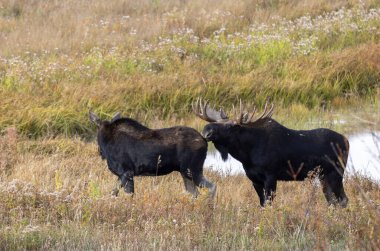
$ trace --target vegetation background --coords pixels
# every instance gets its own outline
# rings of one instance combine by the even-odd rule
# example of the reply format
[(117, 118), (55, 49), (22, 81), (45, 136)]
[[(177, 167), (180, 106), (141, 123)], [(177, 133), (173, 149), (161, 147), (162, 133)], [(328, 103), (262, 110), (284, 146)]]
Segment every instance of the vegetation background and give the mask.
[(122, 196), (114, 198), (110, 195), (115, 179), (97, 153), (94, 127), (88, 119), (88, 110), (92, 109), (106, 119), (118, 111), (154, 128), (182, 124), (200, 129), (204, 124), (192, 115), (190, 103), (200, 95), (231, 112), (239, 97), (249, 106), (261, 107), (268, 96), (276, 103), (275, 119), (289, 127), (305, 129), (322, 126), (347, 134), (365, 130), (380, 131), (379, 97), (380, 93), (380, 5), (379, 1), (307, 0), (207, 0), (167, 0), (122, 1), (88, 0), (0, 0), (0, 249), (100, 249), (214, 250), (247, 249), (251, 250), (380, 249), (380, 189), (378, 184), (359, 176), (345, 177), (345, 187), (350, 200), (348, 209), (328, 208), (318, 183), (312, 180), (300, 183), (280, 183), (274, 206), (261, 209), (248, 179), (243, 175), (226, 175), (206, 170), (207, 177), (219, 186), (216, 200), (210, 201), (205, 190), (197, 200), (183, 192), (183, 184), (178, 174), (151, 178), (140, 177), (136, 181), (136, 195), (132, 198)]

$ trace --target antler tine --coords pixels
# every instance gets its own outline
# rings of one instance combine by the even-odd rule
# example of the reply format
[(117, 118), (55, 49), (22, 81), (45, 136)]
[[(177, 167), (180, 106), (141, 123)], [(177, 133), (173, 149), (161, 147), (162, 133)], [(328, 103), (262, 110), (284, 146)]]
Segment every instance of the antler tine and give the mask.
[(206, 109), (208, 102), (207, 100), (203, 100), (203, 103), (201, 98), (199, 98), (199, 113), (201, 116), (201, 118), (207, 121), (209, 121), (209, 119), (207, 115)]
[(265, 115), (267, 111), (268, 101), (268, 99), (267, 99), (264, 106), (264, 110), (262, 114), (257, 120), (260, 119), (262, 119)]
[(256, 106), (255, 106), (253, 111), (250, 116), (249, 115), (246, 121), (246, 123), (251, 122), (254, 115), (255, 115), (257, 108)]
[(192, 103), (193, 112), (199, 117), (204, 120), (210, 122), (224, 121), (228, 120), (228, 117), (227, 117), (222, 109), (220, 109), (220, 111), (215, 110), (215, 108), (209, 107), (209, 101), (207, 100), (202, 100), (202, 99), (198, 97), (196, 103)]
[(236, 123), (240, 124), (244, 124), (253, 123), (258, 120), (265, 118), (270, 118), (273, 114), (274, 110), (274, 106), (273, 102), (271, 105), (269, 102), (269, 98), (267, 98), (267, 99), (264, 106), (264, 110), (262, 114), (256, 119), (253, 118), (256, 113), (257, 109), (256, 105), (255, 107), (254, 105), (253, 110), (252, 112), (245, 111), (244, 113), (244, 106), (242, 103), (241, 98), (240, 101), (240, 113), (237, 117), (236, 115)]
[[(241, 124), (245, 124), (250, 123), (253, 117), (256, 112), (256, 107), (254, 107), (254, 109), (252, 113), (248, 112), (249, 111), (244, 111), (244, 106), (241, 99), (239, 101), (240, 109), (240, 113), (238, 115), (234, 115), (236, 116), (236, 123)], [(233, 105), (233, 110), (235, 110), (234, 106)], [(237, 113), (235, 112), (234, 112), (235, 114)]]
[(199, 113), (201, 112), (201, 104), (202, 100), (198, 97), (196, 103), (196, 112)]
[(203, 119), (205, 118), (203, 118), (202, 105), (202, 100), (198, 97), (195, 103), (196, 104), (192, 103), (193, 112), (199, 117)]
[(246, 116), (247, 112), (243, 112), (244, 108), (244, 104), (243, 106), (242, 102), (240, 98), (240, 109), (241, 119), (242, 121), (245, 116)]
[(202, 108), (202, 112), (205, 116), (209, 117), (207, 115), (206, 109), (208, 105), (209, 101), (208, 100), (204, 100), (204, 104)]
[(199, 98), (199, 96), (195, 102), (195, 106), (193, 101), (191, 104), (192, 108), (192, 109), (195, 114), (197, 114), (198, 106)]
[(269, 99), (267, 99), (264, 107), (264, 111), (263, 114), (257, 119), (261, 119), (265, 117), (271, 117), (273, 113), (274, 109), (274, 104), (271, 104), (271, 106), (269, 110), (268, 109), (268, 103)]
[(240, 113), (238, 117), (238, 123), (241, 124), (243, 123), (243, 119), (245, 115), (243, 112), (243, 108), (242, 101), (240, 98)]
[[(202, 119), (209, 122), (228, 122), (228, 121), (232, 122), (225, 113), (221, 107), (218, 111), (215, 107), (217, 106), (209, 107), (209, 101), (198, 97), (195, 103), (192, 103), (192, 109), (195, 114)], [(238, 124), (244, 124), (253, 123), (258, 120), (265, 118), (269, 118), (273, 115), (274, 109), (274, 103), (270, 104), (268, 99), (266, 100), (263, 113), (257, 119), (253, 119), (253, 118), (257, 111), (257, 107), (255, 105), (252, 112), (244, 111), (244, 105), (241, 99), (239, 101), (239, 114), (237, 114), (237, 110), (233, 104), (233, 111), (235, 118), (234, 122)]]
[(269, 118), (273, 115), (274, 109), (274, 104), (271, 104), (271, 107), (265, 116), (265, 117), (269, 117)]

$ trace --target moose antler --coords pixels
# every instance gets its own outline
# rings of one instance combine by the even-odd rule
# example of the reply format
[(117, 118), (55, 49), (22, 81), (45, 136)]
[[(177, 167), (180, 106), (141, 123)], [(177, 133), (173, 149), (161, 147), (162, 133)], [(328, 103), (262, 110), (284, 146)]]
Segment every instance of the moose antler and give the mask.
[(243, 108), (241, 100), (240, 101), (240, 115), (237, 117), (236, 122), (236, 123), (241, 124), (246, 124), (253, 123), (261, 119), (265, 118), (269, 118), (273, 115), (274, 109), (274, 104), (272, 103), (269, 109), (269, 98), (267, 98), (262, 115), (255, 119), (253, 119), (257, 109), (256, 106), (254, 107), (252, 113), (246, 112), (243, 113)]
[(249, 123), (249, 122), (253, 117), (256, 111), (256, 107), (254, 107), (254, 109), (251, 113), (249, 112), (243, 112), (244, 108), (244, 107), (240, 98), (240, 112), (238, 116), (236, 116), (235, 123), (240, 124), (245, 124)]
[(267, 99), (264, 108), (264, 112), (258, 118), (254, 119), (253, 118), (258, 108), (254, 107), (252, 112), (244, 111), (244, 106), (240, 98), (240, 106), (239, 113), (234, 120), (230, 120), (223, 110), (221, 109), (218, 111), (213, 108), (209, 107), (209, 101), (203, 101), (199, 97), (196, 102), (192, 104), (193, 111), (197, 116), (206, 121), (211, 122), (221, 122), (225, 123), (230, 122), (237, 124), (243, 125), (256, 122), (257, 121), (264, 118), (270, 118), (273, 114), (274, 108), (274, 104), (271, 104), (269, 109), (269, 99)]
[(264, 118), (270, 118), (273, 114), (274, 110), (274, 106), (273, 102), (270, 106), (270, 107), (268, 111), (269, 98), (267, 98), (264, 108), (264, 110), (263, 114), (256, 120)]
[(192, 103), (192, 107), (193, 111), (197, 116), (206, 121), (211, 122), (220, 122), (227, 121), (228, 117), (222, 109), (220, 108), (219, 112), (213, 108), (209, 107), (209, 103), (207, 100), (203, 100), (203, 103), (201, 98), (197, 98), (197, 100), (194, 105), (194, 103)]

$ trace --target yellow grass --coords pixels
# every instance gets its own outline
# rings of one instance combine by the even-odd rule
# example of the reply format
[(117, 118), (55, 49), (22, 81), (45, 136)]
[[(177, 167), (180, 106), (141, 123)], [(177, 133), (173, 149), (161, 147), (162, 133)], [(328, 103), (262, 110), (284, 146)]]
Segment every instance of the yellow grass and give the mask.
[(127, 249), (140, 250), (145, 249), (172, 250), (195, 249), (239, 250), (308, 249), (376, 249), (379, 245), (380, 224), (379, 220), (380, 194), (380, 186), (364, 178), (356, 177), (346, 177), (344, 184), (350, 205), (345, 209), (328, 207), (318, 182), (311, 180), (300, 182), (280, 182), (278, 188), (275, 201), (271, 207), (260, 208), (257, 196), (249, 180), (245, 175), (225, 176), (206, 170), (205, 175), (218, 186), (216, 199), (212, 200), (208, 197), (207, 190), (202, 190), (200, 196), (194, 200), (185, 190), (180, 175), (175, 173), (162, 177), (137, 177), (135, 181), (135, 195), (132, 199), (122, 192), (117, 198), (111, 196), (111, 191), (114, 187), (116, 179), (108, 170), (105, 162), (100, 159), (95, 142), (87, 143), (78, 139), (59, 138), (31, 141), (18, 136), (14, 129), (8, 129), (7, 133), (0, 139), (1, 158), (0, 175), (0, 249), (111, 249), (120, 250)]

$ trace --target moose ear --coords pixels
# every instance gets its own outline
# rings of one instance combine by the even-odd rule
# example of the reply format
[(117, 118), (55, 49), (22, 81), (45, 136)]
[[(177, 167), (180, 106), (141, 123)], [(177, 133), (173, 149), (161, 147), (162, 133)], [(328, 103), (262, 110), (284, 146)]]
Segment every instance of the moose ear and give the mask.
[(101, 123), (101, 119), (93, 112), (90, 110), (89, 113), (89, 117), (91, 121), (97, 125), (97, 127), (99, 127)]
[(121, 113), (119, 112), (117, 112), (113, 117), (111, 120), (111, 123), (121, 118)]

